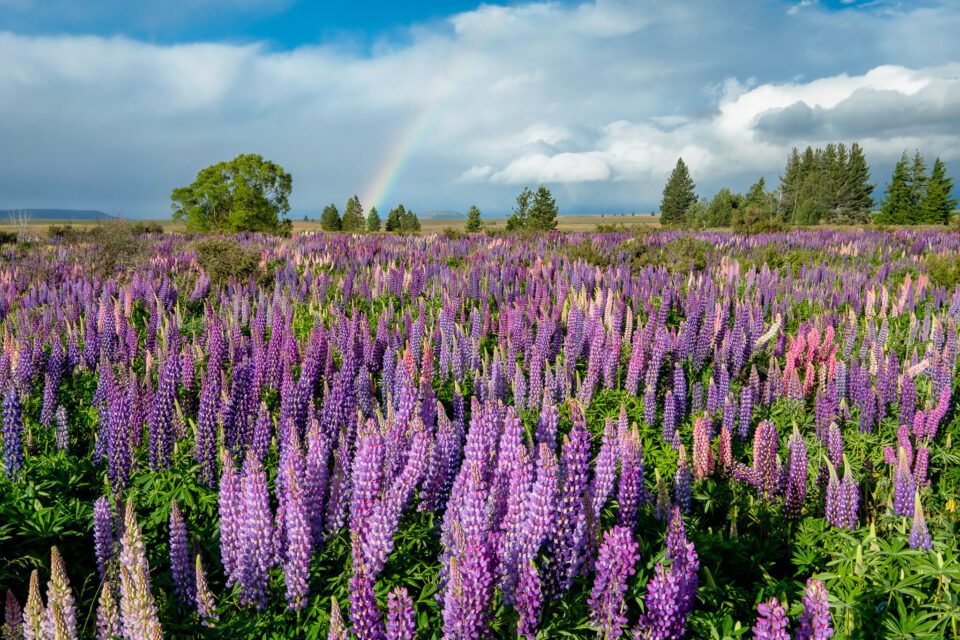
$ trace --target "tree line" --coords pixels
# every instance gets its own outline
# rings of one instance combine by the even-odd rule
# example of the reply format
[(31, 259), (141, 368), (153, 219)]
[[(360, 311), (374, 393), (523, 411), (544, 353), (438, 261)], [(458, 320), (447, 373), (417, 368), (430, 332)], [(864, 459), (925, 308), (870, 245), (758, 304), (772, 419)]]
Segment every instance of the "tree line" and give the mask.
[(932, 172), (928, 173), (923, 155), (916, 151), (912, 163), (905, 152), (895, 168), (878, 214), (873, 215), (875, 185), (870, 183), (870, 169), (861, 147), (855, 143), (848, 147), (841, 143), (818, 148), (808, 147), (802, 152), (795, 148), (790, 153), (778, 188), (769, 192), (763, 177), (744, 194), (735, 193), (728, 188), (721, 188), (712, 199), (698, 198), (694, 181), (685, 163), (680, 158), (664, 188), (660, 210), (662, 223), (669, 226), (686, 226), (696, 228), (731, 227), (739, 231), (756, 231), (771, 230), (786, 225), (807, 226), (821, 224), (845, 225), (870, 223), (907, 225), (914, 224), (948, 224), (957, 201), (952, 197), (952, 181), (941, 158), (936, 159)]

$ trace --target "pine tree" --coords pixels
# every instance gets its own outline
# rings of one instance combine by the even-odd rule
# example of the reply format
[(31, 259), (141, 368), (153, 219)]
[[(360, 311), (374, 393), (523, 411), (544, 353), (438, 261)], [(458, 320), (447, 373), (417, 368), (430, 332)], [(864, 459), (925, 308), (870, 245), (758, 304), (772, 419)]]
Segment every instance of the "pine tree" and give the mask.
[(481, 212), (476, 205), (471, 205), (467, 215), (467, 220), (465, 228), (465, 231), (469, 233), (477, 232), (481, 230), (483, 223), (481, 219)]
[(369, 212), (366, 221), (366, 225), (367, 231), (372, 233), (380, 231), (381, 225), (381, 221), (376, 207), (372, 207)]
[(909, 224), (913, 203), (912, 185), (910, 180), (911, 172), (907, 155), (905, 151), (895, 167), (890, 181), (885, 191), (885, 197), (876, 221), (880, 224)]
[(348, 200), (344, 211), (341, 226), (343, 232), (360, 232), (364, 230), (365, 226), (363, 215), (363, 210), (357, 194)]
[(320, 220), (321, 228), (325, 231), (332, 232), (341, 230), (341, 220), (338, 209), (333, 203), (324, 208)]
[(406, 210), (402, 204), (400, 204), (389, 212), (385, 227), (385, 230), (389, 232), (398, 232), (402, 230), (403, 219), (406, 214)]
[(706, 227), (725, 227), (730, 226), (734, 211), (740, 207), (743, 200), (742, 196), (738, 194), (734, 194), (729, 188), (721, 188), (707, 207), (706, 212)]
[(404, 233), (411, 233), (420, 231), (421, 227), (419, 220), (415, 213), (410, 210), (406, 210), (401, 217), (400, 226), (400, 231)]
[(554, 199), (549, 189), (545, 186), (541, 184), (534, 196), (527, 223), (527, 227), (535, 231), (550, 231), (556, 229), (557, 225), (556, 218), (558, 214), (558, 208)]
[(927, 186), (926, 196), (922, 202), (923, 221), (928, 224), (946, 225), (950, 223), (952, 211), (957, 205), (957, 200), (951, 197), (952, 185), (952, 179), (946, 175), (946, 167), (942, 160), (938, 157), (935, 161)]
[(908, 218), (908, 224), (916, 224), (922, 222), (922, 216), (921, 207), (926, 195), (928, 179), (927, 170), (925, 160), (919, 151), (915, 151), (913, 162), (909, 175), (910, 198), (912, 209)]
[(845, 175), (845, 181), (844, 212), (849, 222), (858, 223), (868, 222), (870, 218), (870, 213), (874, 206), (874, 200), (872, 196), (875, 185), (870, 184), (870, 171), (863, 150), (856, 142), (851, 145)]
[(685, 225), (685, 215), (687, 210), (697, 199), (695, 192), (695, 184), (684, 161), (680, 157), (663, 191), (663, 197), (660, 208), (662, 224), (681, 226)]
[(526, 227), (528, 220), (531, 201), (533, 194), (526, 186), (521, 193), (517, 196), (516, 202), (516, 206), (511, 216), (508, 218), (506, 226), (507, 231), (519, 231)]
[(788, 158), (784, 173), (781, 177), (780, 194), (780, 207), (782, 214), (785, 219), (793, 219), (799, 203), (800, 186), (802, 181), (801, 169), (802, 171), (801, 157), (798, 149), (794, 147), (791, 152)]

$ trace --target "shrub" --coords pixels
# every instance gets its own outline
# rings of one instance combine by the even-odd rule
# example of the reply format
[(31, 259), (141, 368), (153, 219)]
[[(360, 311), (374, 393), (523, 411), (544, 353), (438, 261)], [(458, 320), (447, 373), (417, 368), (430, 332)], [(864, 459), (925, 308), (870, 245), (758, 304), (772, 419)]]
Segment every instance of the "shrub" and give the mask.
[(603, 268), (608, 267), (611, 262), (610, 256), (599, 250), (592, 240), (587, 239), (577, 244), (567, 245), (565, 248), (568, 258), (573, 262), (581, 260), (592, 266)]
[(960, 257), (951, 256), (929, 255), (926, 260), (927, 273), (932, 283), (936, 285), (952, 288), (960, 283)]
[(110, 277), (118, 271), (126, 271), (139, 264), (143, 257), (145, 249), (143, 244), (134, 233), (131, 224), (117, 220), (98, 225), (74, 237), (78, 241), (87, 243), (87, 265), (97, 276)]
[(239, 282), (245, 281), (251, 277), (262, 283), (267, 275), (260, 265), (260, 254), (255, 250), (244, 246), (234, 239), (221, 237), (202, 240), (195, 244), (198, 262), (211, 281), (215, 285), (228, 283), (232, 277)]

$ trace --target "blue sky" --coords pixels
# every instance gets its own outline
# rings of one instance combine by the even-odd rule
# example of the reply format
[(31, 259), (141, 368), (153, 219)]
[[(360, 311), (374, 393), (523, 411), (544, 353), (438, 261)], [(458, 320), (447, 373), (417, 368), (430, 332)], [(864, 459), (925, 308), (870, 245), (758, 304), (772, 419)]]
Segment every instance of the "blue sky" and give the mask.
[(201, 167), (246, 152), (260, 152), (293, 173), (295, 215), (314, 214), (330, 201), (340, 204), (355, 192), (368, 205), (465, 210), (473, 202), (491, 216), (506, 213), (522, 186), (547, 183), (565, 212), (649, 210), (657, 205), (663, 182), (679, 155), (690, 165), (701, 195), (709, 197), (722, 185), (744, 190), (761, 175), (774, 183), (791, 146), (860, 141), (867, 151), (875, 182), (883, 183), (903, 149), (916, 149), (960, 167), (960, 3), (947, 1), (739, 0), (607, 0), (543, 3), (324, 3), (283, 0), (84, 2), (77, 0), (0, 0), (0, 208), (35, 207), (98, 208), (131, 216), (166, 216), (171, 188), (189, 182)]

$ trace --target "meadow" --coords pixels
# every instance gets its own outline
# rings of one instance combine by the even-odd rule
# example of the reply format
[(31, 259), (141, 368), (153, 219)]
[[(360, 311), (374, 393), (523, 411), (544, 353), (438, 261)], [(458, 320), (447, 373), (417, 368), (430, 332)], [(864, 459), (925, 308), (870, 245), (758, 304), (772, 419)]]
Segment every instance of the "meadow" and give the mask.
[[(40, 238), (0, 247), (2, 466), (0, 481), (0, 590), (7, 592), (3, 638), (309, 638), (395, 640), (446, 638), (960, 638), (959, 419), (954, 407), (960, 312), (960, 233), (931, 230), (808, 230), (750, 235), (646, 229), (594, 234), (595, 217), (561, 234), (442, 233), (425, 223), (422, 235), (295, 233), (291, 238), (150, 233), (99, 246), (93, 236)], [(631, 217), (603, 217), (602, 224), (631, 223)]]

